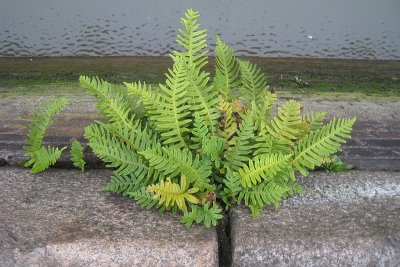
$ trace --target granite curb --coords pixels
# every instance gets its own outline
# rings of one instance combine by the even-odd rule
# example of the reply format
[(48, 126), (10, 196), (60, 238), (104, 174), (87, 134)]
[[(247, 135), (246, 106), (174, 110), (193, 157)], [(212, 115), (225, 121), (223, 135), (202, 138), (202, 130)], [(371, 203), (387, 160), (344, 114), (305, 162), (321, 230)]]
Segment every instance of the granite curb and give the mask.
[(218, 240), (215, 228), (207, 229), (201, 226), (187, 228), (180, 223), (177, 216), (152, 210), (142, 209), (131, 200), (109, 193), (101, 193), (97, 191), (108, 179), (110, 172), (105, 170), (92, 170), (82, 173), (76, 170), (57, 170), (53, 169), (37, 175), (30, 175), (27, 169), (1, 167), (0, 175), (0, 266), (218, 266)]
[(233, 266), (400, 266), (400, 172), (379, 172), (351, 171), (346, 173), (328, 174), (316, 172), (302, 181), (306, 193), (284, 202), (280, 210), (276, 211), (269, 209), (265, 210), (257, 220), (252, 220), (249, 211), (241, 206), (232, 209), (230, 215), (232, 258)]

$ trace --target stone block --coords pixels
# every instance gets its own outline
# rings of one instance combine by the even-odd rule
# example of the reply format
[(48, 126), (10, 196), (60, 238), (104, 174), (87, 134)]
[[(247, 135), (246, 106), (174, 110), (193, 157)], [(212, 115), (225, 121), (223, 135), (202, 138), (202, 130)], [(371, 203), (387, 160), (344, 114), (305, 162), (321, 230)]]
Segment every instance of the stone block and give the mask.
[(280, 210), (266, 209), (257, 220), (252, 220), (249, 211), (243, 206), (235, 208), (230, 213), (233, 266), (400, 266), (400, 173), (392, 172), (370, 172), (352, 171), (344, 173), (333, 174), (315, 173), (304, 179), (305, 193), (284, 202)]
[(29, 175), (27, 169), (0, 167), (0, 266), (218, 266), (218, 242), (215, 228), (207, 229), (202, 226), (186, 227), (181, 224), (178, 217), (167, 213), (160, 213), (156, 210), (142, 209), (129, 199), (109, 193), (101, 193), (97, 191), (108, 179), (110, 172), (105, 170), (93, 170), (82, 173), (78, 170), (49, 170), (37, 175)]

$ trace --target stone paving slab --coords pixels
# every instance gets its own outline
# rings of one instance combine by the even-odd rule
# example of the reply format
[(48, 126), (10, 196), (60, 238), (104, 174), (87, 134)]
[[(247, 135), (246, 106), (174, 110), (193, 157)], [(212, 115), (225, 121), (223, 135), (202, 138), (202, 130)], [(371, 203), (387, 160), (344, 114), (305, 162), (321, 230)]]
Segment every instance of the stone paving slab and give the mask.
[[(400, 102), (382, 101), (373, 102), (369, 101), (332, 101), (313, 99), (298, 99), (304, 104), (305, 112), (313, 110), (325, 111), (332, 116), (347, 117), (356, 115), (358, 119), (351, 138), (345, 146), (341, 154), (345, 162), (352, 165), (361, 170), (381, 170), (400, 171)], [(27, 130), (31, 117), (32, 110), (50, 96), (30, 97), (18, 96), (0, 98), (0, 136), (0, 164), (6, 164), (12, 166), (20, 166), (26, 160), (23, 156), (24, 152), (22, 148), (24, 144)], [(82, 136), (85, 126), (96, 120), (102, 119), (95, 110), (95, 105), (92, 97), (85, 95), (71, 97), (71, 104), (58, 116), (54, 117), (54, 122), (49, 128), (44, 140), (45, 145), (63, 146), (70, 144), (72, 139), (77, 139), (84, 141)], [(90, 149), (86, 149), (85, 159), (91, 167), (102, 167), (101, 162), (90, 153)], [(58, 163), (57, 167), (72, 167), (66, 150), (63, 157)]]
[(278, 212), (271, 209), (264, 211), (257, 220), (252, 220), (249, 211), (244, 207), (233, 208), (230, 215), (233, 266), (400, 266), (400, 172), (377, 172), (352, 171), (335, 174), (313, 173), (303, 181), (306, 192), (285, 202)]
[(160, 213), (156, 210), (149, 210), (138, 207), (132, 200), (109, 193), (101, 193), (97, 191), (108, 179), (110, 172), (103, 170), (93, 170), (83, 173), (73, 170), (49, 170), (37, 175), (29, 175), (27, 169), (0, 167), (0, 266), (218, 266), (218, 244), (216, 230), (197, 226), (187, 228), (179, 223), (179, 217), (166, 213)]

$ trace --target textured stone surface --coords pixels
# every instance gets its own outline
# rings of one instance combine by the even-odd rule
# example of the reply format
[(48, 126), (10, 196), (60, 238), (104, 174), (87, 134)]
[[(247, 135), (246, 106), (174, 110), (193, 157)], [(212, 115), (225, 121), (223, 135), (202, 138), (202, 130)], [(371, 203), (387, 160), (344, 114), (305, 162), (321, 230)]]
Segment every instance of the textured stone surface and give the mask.
[[(306, 112), (314, 110), (326, 111), (330, 117), (334, 116), (341, 117), (357, 116), (357, 121), (351, 139), (344, 146), (342, 156), (345, 162), (363, 170), (385, 170), (400, 171), (400, 128), (399, 124), (400, 112), (400, 102), (392, 101), (361, 101), (357, 102), (351, 101), (330, 101), (314, 99), (299, 99), (303, 104)], [(24, 160), (22, 148), (24, 144), (31, 114), (33, 109), (49, 97), (48, 93), (41, 97), (21, 96), (17, 94), (16, 96), (0, 98), (0, 105), (4, 108), (0, 109), (0, 158), (11, 166), (21, 166)], [(70, 144), (73, 138), (83, 141), (82, 136), (85, 126), (100, 118), (95, 109), (94, 99), (86, 95), (70, 95), (71, 103), (62, 113), (54, 118), (54, 122), (47, 131), (44, 140), (45, 145), (63, 146)], [(87, 150), (85, 156), (87, 163), (94, 167), (102, 166), (100, 161)], [(57, 167), (72, 167), (66, 150)]]
[(94, 170), (83, 173), (73, 170), (50, 170), (38, 175), (30, 175), (26, 169), (0, 167), (0, 266), (185, 266), (218, 266), (218, 248), (216, 231), (199, 226), (187, 228), (180, 224), (178, 217), (167, 213), (163, 214), (155, 210), (142, 209), (129, 199), (107, 193), (101, 193), (97, 191), (108, 179), (110, 172), (103, 170)]
[(279, 211), (267, 210), (256, 220), (252, 220), (249, 211), (243, 207), (234, 208), (231, 213), (231, 229), (233, 266), (400, 266), (400, 173), (386, 172), (370, 172), (352, 171), (344, 173), (334, 174), (314, 173), (303, 181), (306, 191), (302, 196), (298, 196), (285, 202)]

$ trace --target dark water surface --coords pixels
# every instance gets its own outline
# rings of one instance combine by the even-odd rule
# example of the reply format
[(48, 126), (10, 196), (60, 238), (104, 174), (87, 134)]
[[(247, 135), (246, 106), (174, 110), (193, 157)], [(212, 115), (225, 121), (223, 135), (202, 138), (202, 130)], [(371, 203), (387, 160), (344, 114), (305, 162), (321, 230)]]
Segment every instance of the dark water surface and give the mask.
[(210, 50), (214, 48), (215, 34), (221, 34), (224, 41), (233, 46), (239, 55), (268, 57), (272, 56), (341, 58), (400, 59), (400, 0), (307, 0), (299, 1), (281, 0), (264, 0), (244, 1), (230, 0), (208, 1), (187, 1), (175, 0), (161, 1), (149, 0), (143, 1), (123, 0), (113, 1), (105, 0), (65, 1), (43, 0), (0, 0), (0, 56), (138, 56), (145, 55), (154, 56), (165, 55), (178, 46), (175, 44), (177, 30), (180, 26), (179, 19), (187, 8), (193, 8), (201, 12), (200, 23), (209, 30)]

